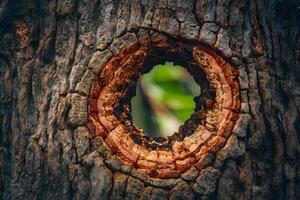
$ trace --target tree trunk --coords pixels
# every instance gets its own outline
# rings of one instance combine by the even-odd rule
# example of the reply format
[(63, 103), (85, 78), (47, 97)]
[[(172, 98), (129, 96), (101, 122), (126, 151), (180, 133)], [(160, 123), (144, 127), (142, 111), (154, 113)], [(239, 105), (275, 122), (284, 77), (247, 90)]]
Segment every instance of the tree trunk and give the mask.
[[(0, 116), (1, 129), (0, 136), (0, 199), (300, 199), (300, 86), (300, 3), (296, 0), (279, 1), (241, 0), (200, 0), (194, 1), (168, 0), (120, 0), (78, 0), (36, 1), (2, 0), (0, 6), (0, 95), (1, 99)], [(118, 144), (113, 136), (129, 129), (125, 119), (116, 127), (114, 118), (98, 119), (102, 105), (107, 115), (108, 108), (101, 104), (101, 96), (106, 90), (119, 98), (126, 96), (124, 91), (119, 93), (112, 89), (102, 89), (113, 83), (111, 75), (126, 88), (129, 78), (139, 73), (123, 64), (114, 69), (113, 62), (136, 60), (135, 53), (144, 52), (149, 62), (160, 55), (149, 49), (156, 45), (159, 51), (176, 51), (179, 57), (193, 55), (198, 64), (205, 66), (201, 56), (207, 53), (207, 58), (224, 70), (226, 81), (231, 77), (230, 90), (235, 97), (236, 108), (230, 110), (236, 118), (230, 120), (233, 127), (218, 127), (224, 136), (220, 136), (211, 128), (211, 135), (217, 135), (218, 148), (214, 149), (212, 142), (203, 141), (208, 149), (199, 157), (194, 153), (180, 164), (181, 159), (173, 158), (170, 162), (171, 169), (161, 170), (159, 160), (162, 150), (155, 146), (159, 155), (153, 158), (154, 165), (140, 166), (141, 155), (135, 160), (131, 147), (127, 147), (129, 155), (122, 148), (123, 143)], [(192, 136), (198, 129), (194, 128), (191, 134), (186, 133), (193, 126), (188, 124), (183, 129), (184, 138)], [(97, 92), (98, 104), (93, 107), (94, 88), (99, 86), (102, 90)], [(170, 140), (174, 149), (174, 143), (188, 140), (183, 138)], [(117, 70), (126, 78), (115, 78)], [(92, 123), (94, 111), (99, 122)], [(226, 69), (236, 74), (229, 77)], [(195, 124), (200, 126), (200, 121), (191, 121)], [(172, 155), (180, 152), (175, 148)], [(216, 72), (212, 63), (212, 74)], [(210, 79), (203, 66), (204, 74)]]

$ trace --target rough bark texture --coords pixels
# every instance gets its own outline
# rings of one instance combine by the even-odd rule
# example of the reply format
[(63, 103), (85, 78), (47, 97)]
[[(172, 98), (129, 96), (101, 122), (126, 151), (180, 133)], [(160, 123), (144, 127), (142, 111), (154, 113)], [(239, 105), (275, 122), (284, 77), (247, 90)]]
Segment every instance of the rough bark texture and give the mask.
[[(0, 199), (300, 199), (300, 66), (300, 3), (296, 0), (281, 1), (265, 0), (193, 0), (189, 1), (177, 0), (127, 0), (122, 1), (98, 0), (73, 0), (37, 1), (1, 0), (0, 5), (0, 94), (1, 101), (0, 114)], [(162, 38), (202, 45), (214, 52), (236, 68), (238, 72), (239, 98), (241, 102), (236, 125), (217, 151), (206, 153), (200, 164), (181, 171), (174, 176), (160, 178), (128, 162), (119, 154), (113, 151), (104, 137), (97, 135), (102, 130), (91, 131), (89, 110), (91, 103), (90, 87), (98, 80), (99, 73), (110, 59), (119, 55), (126, 46), (148, 40), (154, 43)]]

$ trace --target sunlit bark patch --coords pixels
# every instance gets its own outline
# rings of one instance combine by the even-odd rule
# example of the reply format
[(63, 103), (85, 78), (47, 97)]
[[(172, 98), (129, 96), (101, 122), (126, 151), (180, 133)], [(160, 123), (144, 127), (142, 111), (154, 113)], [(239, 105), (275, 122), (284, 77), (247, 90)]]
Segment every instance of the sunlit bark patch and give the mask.
[[(89, 117), (88, 127), (93, 136), (101, 136), (112, 151), (132, 166), (146, 170), (152, 176), (162, 178), (176, 178), (193, 166), (200, 170), (211, 162), (209, 158), (225, 146), (227, 140), (232, 134), (233, 129), (239, 116), (240, 104), (239, 95), (238, 72), (234, 67), (215, 52), (201, 45), (172, 39), (163, 39), (154, 41), (140, 41), (124, 47), (108, 61), (100, 70), (98, 79), (90, 90), (88, 111)], [(131, 115), (130, 100), (135, 94), (136, 83), (141, 74), (151, 70), (151, 67), (166, 60), (171, 60), (183, 66), (192, 74), (195, 80), (201, 87), (202, 92), (196, 103), (196, 110), (187, 121), (180, 127), (178, 132), (168, 137), (149, 137), (141, 135), (141, 129), (133, 125)]]

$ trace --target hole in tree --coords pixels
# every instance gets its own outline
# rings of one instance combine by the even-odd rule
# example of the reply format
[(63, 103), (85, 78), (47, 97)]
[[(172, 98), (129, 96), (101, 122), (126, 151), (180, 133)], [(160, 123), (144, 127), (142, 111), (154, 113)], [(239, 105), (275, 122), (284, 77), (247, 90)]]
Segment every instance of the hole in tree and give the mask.
[(180, 125), (184, 124), (185, 121), (190, 118), (196, 106), (194, 98), (200, 95), (201, 89), (187, 70), (181, 66), (176, 65), (172, 62), (167, 62), (164, 64), (155, 65), (151, 71), (142, 75), (137, 82), (136, 92), (136, 96), (132, 98), (131, 105), (131, 111), (133, 123), (138, 127), (144, 129), (143, 134), (153, 137), (165, 137), (170, 136), (177, 132)]

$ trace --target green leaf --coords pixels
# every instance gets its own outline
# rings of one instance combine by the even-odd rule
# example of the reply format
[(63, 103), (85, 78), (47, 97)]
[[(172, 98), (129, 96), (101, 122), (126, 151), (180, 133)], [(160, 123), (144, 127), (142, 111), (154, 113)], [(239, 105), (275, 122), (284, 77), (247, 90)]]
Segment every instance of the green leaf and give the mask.
[[(140, 90), (137, 90), (137, 97), (133, 98), (132, 105), (134, 123), (140, 128), (144, 128), (146, 132), (156, 132), (151, 136), (166, 136), (166, 134), (170, 135), (177, 131), (179, 125), (188, 119), (194, 111), (195, 107), (194, 97), (199, 95), (201, 91), (200, 87), (195, 82), (192, 76), (183, 68), (179, 66), (174, 66), (173, 62), (167, 62), (163, 65), (156, 65), (149, 73), (145, 74), (140, 78), (139, 83), (141, 86)], [(139, 94), (142, 91), (144, 95)], [(139, 100), (134, 100), (135, 98), (139, 98)]]

